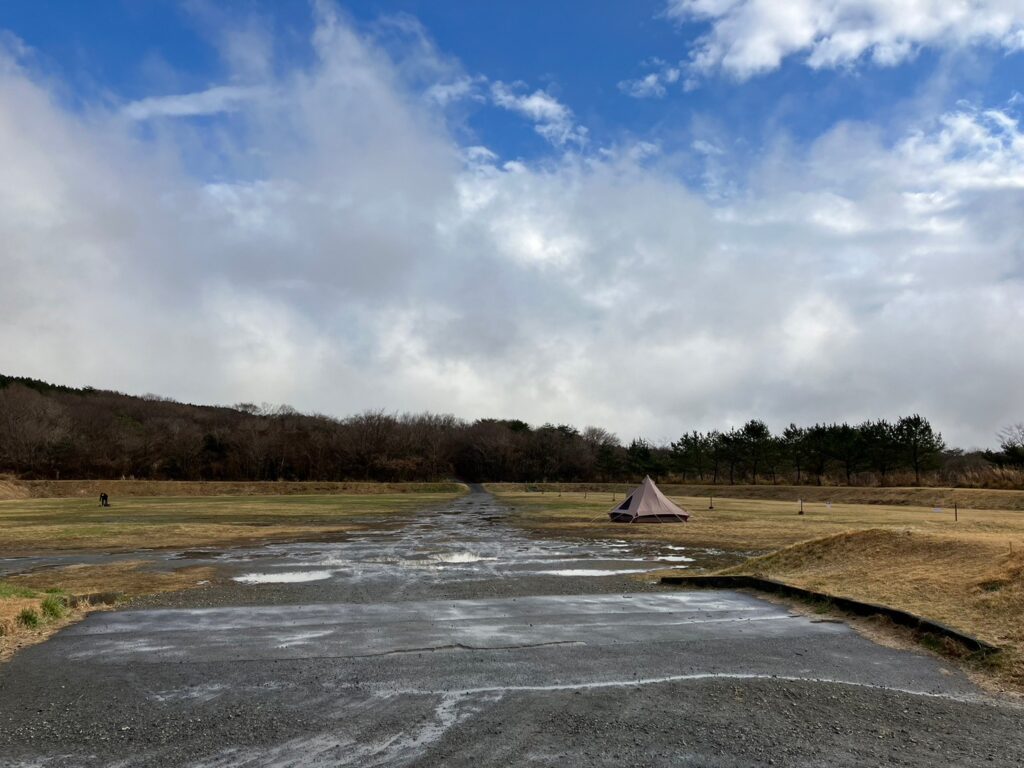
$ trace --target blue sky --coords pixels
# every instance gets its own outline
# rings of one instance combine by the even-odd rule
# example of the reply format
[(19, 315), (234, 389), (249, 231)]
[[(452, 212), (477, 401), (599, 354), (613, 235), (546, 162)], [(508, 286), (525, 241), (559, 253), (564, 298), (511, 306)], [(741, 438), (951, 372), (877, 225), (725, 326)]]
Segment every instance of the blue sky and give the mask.
[[(275, 401), (338, 415), (374, 407), (601, 424), (628, 438), (674, 439), (683, 429), (721, 427), (759, 416), (777, 428), (795, 421), (858, 419), (922, 411), (957, 443), (985, 446), (1001, 426), (1024, 419), (1022, 342), (1007, 330), (1024, 321), (1024, 130), (1024, 4), (1019, 0), (801, 0), (652, 0), (648, 2), (190, 2), (7, 2), (0, 15), (0, 237), (4, 239), (0, 366), (5, 372), (203, 401)], [(96, 292), (104, 296), (103, 313), (91, 311)]]
[[(653, 59), (677, 66), (709, 28), (707, 22), (669, 20), (662, 0), (637, 1), (477, 3), (374, 0), (342, 3), (339, 7), (368, 34), (382, 34), (385, 43), (400, 49), (404, 36), (380, 31), (381, 20), (404, 15), (417, 20), (442, 53), (457, 59), (468, 73), (547, 90), (572, 109), (597, 143), (616, 143), (627, 137), (654, 138), (670, 143), (688, 143), (701, 126), (719, 124), (739, 146), (755, 149), (782, 130), (798, 141), (810, 141), (841, 120), (867, 121), (886, 127), (901, 120), (919, 98), (933, 98), (935, 108), (950, 109), (962, 98), (981, 103), (1000, 103), (1024, 86), (1022, 56), (985, 41), (982, 45), (952, 50), (923, 46), (898, 66), (864, 65), (814, 71), (796, 54), (771, 74), (742, 81), (724, 74), (712, 77), (688, 91), (678, 84), (659, 98), (631, 98), (619, 85), (659, 69)], [(231, 77), (218, 50), (216, 26), (246, 17), (272, 30), (279, 68), (309, 62), (308, 39), (315, 25), (310, 5), (302, 2), (273, 3), (247, 2), (208, 3), (123, 0), (100, 3), (40, 2), (7, 4), (0, 13), (0, 24), (37, 51), (41, 63), (70, 86), (69, 98), (140, 99), (169, 88), (171, 92), (198, 91)], [(507, 156), (534, 157), (549, 150), (548, 144), (523, 122), (500, 110), (477, 108), (464, 115), (471, 137)]]

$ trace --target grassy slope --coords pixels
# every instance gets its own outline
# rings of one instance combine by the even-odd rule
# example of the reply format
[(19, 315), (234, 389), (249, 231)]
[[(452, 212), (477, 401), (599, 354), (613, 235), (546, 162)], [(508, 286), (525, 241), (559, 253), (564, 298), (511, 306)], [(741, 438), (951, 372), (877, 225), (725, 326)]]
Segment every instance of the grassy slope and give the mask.
[(821, 591), (902, 608), (974, 634), (1006, 649), (1002, 679), (1018, 690), (1024, 690), (1024, 539), (1018, 533), (1000, 537), (967, 533), (942, 534), (876, 529), (868, 529), (821, 538), (788, 547), (766, 556), (755, 558), (725, 572), (765, 576)]
[[(707, 498), (671, 497), (695, 516), (685, 525), (618, 525), (609, 523), (603, 513), (614, 504), (609, 494), (547, 494), (517, 492), (499, 494), (517, 509), (521, 526), (549, 534), (658, 540), (698, 547), (709, 546), (755, 553), (775, 552), (751, 558), (725, 572), (768, 576), (810, 588), (905, 609), (946, 623), (1007, 648), (995, 681), (1024, 692), (1024, 512), (1007, 509), (961, 509), (959, 522), (954, 522), (951, 511), (897, 504), (843, 504), (805, 503), (802, 517), (793, 501), (761, 501), (746, 499), (715, 499), (715, 511), (709, 511)], [(1019, 500), (1009, 498), (1005, 505), (1015, 508)]]

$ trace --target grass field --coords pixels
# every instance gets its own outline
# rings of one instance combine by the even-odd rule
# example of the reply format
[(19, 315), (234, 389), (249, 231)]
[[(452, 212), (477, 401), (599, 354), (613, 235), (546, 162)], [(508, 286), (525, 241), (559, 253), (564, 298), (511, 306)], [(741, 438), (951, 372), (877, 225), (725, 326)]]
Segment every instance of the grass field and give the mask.
[[(763, 553), (805, 540), (866, 528), (914, 529), (934, 533), (971, 534), (1005, 541), (1005, 536), (1024, 537), (1024, 512), (1013, 509), (960, 509), (956, 523), (952, 507), (942, 507), (938, 513), (933, 506), (913, 506), (901, 503), (885, 504), (874, 498), (864, 503), (828, 503), (824, 501), (804, 501), (804, 515), (798, 515), (799, 505), (796, 499), (772, 500), (715, 497), (712, 511), (707, 496), (680, 496), (669, 493), (670, 498), (694, 515), (686, 525), (626, 525), (609, 523), (606, 512), (617, 502), (624, 499), (623, 493), (564, 491), (560, 494), (501, 490), (501, 486), (488, 486), (503, 500), (516, 508), (520, 525), (549, 533), (604, 537), (613, 529), (617, 537), (677, 541), (695, 546)], [(977, 493), (1017, 494), (1024, 506), (1024, 492), (981, 491)], [(897, 489), (851, 489), (867, 493), (882, 490), (891, 496)], [(1018, 499), (1008, 499), (1003, 503), (1016, 504)]]
[[(721, 548), (755, 555), (724, 571), (772, 577), (816, 590), (897, 607), (946, 623), (1005, 648), (987, 681), (1024, 693), (1024, 510), (1024, 492), (1017, 492), (1021, 499), (1007, 498), (1015, 492), (977, 491), (1004, 503), (1004, 509), (960, 509), (957, 522), (951, 509), (882, 503), (870, 493), (884, 490), (891, 502), (898, 489), (857, 489), (870, 499), (868, 504), (805, 502), (803, 516), (794, 500), (716, 499), (711, 511), (707, 497), (670, 496), (693, 515), (689, 523), (670, 525), (630, 525), (609, 523), (606, 513), (614, 504), (611, 493), (575, 492), (550, 493), (524, 492), (520, 488), (514, 492), (497, 488), (500, 498), (515, 507), (520, 526), (549, 535), (655, 540), (689, 546)], [(957, 489), (957, 500), (973, 497)], [(908, 489), (907, 497), (914, 499), (918, 489)]]
[(116, 499), (127, 497), (261, 496), (359, 494), (363, 495), (442, 492), (457, 493), (463, 488), (459, 483), (449, 482), (421, 483), (331, 482), (253, 482), (117, 480), (21, 480), (0, 474), (0, 501), (36, 498), (97, 498), (102, 491)]
[(453, 485), (431, 492), (354, 493), (326, 495), (242, 496), (112, 497), (111, 507), (100, 507), (94, 498), (44, 498), (0, 501), (0, 555), (77, 550), (126, 551), (149, 547), (217, 546), (328, 535), (365, 527), (358, 519), (367, 516), (398, 514), (456, 497), (462, 487)]
[[(960, 507), (982, 509), (1024, 510), (1024, 491), (989, 489), (937, 487), (900, 487), (784, 485), (761, 484), (755, 485), (735, 485), (659, 484), (659, 488), (669, 496), (694, 499), (694, 510), (706, 509), (708, 497), (790, 502), (802, 499), (810, 503), (865, 504), (888, 506), (952, 507), (955, 501)], [(615, 493), (621, 501), (623, 494), (635, 488), (635, 484), (528, 484), (493, 483), (486, 487), (496, 494), (526, 493), (530, 497), (537, 495), (545, 497), (562, 493), (582, 494), (587, 491), (590, 498), (610, 500)]]

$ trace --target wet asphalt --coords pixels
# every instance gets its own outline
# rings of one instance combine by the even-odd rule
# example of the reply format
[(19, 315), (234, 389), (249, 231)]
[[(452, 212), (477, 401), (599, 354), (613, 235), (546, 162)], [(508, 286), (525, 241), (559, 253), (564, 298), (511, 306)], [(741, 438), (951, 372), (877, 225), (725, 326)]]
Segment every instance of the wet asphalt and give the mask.
[[(337, 541), (215, 551), (144, 553), (153, 568), (214, 563), (223, 577), (201, 589), (137, 602), (125, 610), (97, 613), (0, 666), (0, 766), (622, 766), (703, 766), (1024, 765), (1024, 709), (984, 694), (954, 668), (928, 655), (877, 646), (840, 623), (809, 619), (748, 595), (723, 591), (691, 592), (662, 587), (644, 574), (669, 565), (693, 568), (720, 561), (727, 553), (622, 541), (611, 524), (606, 541), (547, 540), (528, 536), (509, 524), (510, 511), (481, 491), (423, 511), (403, 525), (387, 525)], [(50, 565), (45, 559), (1, 564), (7, 571)]]

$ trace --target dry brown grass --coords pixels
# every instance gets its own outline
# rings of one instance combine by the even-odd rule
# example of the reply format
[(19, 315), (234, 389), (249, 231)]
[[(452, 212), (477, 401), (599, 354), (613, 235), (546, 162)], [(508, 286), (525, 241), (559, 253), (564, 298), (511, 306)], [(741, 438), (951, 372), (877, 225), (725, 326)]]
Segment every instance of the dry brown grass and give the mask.
[(42, 598), (37, 599), (0, 599), (0, 663), (8, 660), (17, 651), (45, 640), (60, 629), (81, 619), (88, 611), (84, 608), (69, 609), (64, 617), (54, 620), (41, 620), (39, 626), (33, 628), (25, 627), (18, 622), (17, 617), (23, 608), (30, 608), (39, 614)]
[(24, 484), (12, 477), (7, 475), (0, 475), (0, 500), (11, 499), (21, 499), (30, 497), (30, 491)]
[[(812, 503), (855, 504), (867, 504), (888, 506), (953, 507), (954, 501), (963, 509), (985, 509), (1024, 510), (1024, 491), (954, 487), (885, 487), (786, 485), (759, 484), (753, 485), (658, 484), (661, 490), (669, 496), (696, 500), (695, 511), (706, 509), (708, 497), (731, 499), (745, 499), (789, 502), (796, 503), (800, 498)], [(621, 501), (623, 494), (635, 488), (635, 484), (528, 484), (493, 483), (486, 487), (496, 494), (546, 498), (560, 493), (571, 498), (582, 497), (585, 490), (590, 497), (607, 500), (615, 493)]]
[[(148, 564), (142, 560), (101, 565), (75, 565), (46, 569), (14, 576), (0, 583), (0, 661), (6, 660), (18, 650), (44, 640), (63, 627), (81, 619), (91, 611), (104, 609), (107, 604), (89, 603), (85, 598), (104, 592), (109, 605), (115, 597), (119, 600), (191, 588), (214, 577), (216, 569), (209, 567), (190, 567), (169, 571), (153, 571), (147, 569)], [(58, 618), (48, 618), (42, 608), (43, 600), (52, 595), (66, 604), (66, 613)], [(18, 615), (26, 608), (34, 610), (40, 618), (39, 627), (27, 627), (18, 621)]]
[[(624, 494), (594, 493), (547, 493), (501, 492), (498, 496), (518, 510), (518, 522), (525, 527), (554, 534), (605, 537), (612, 531), (618, 537), (664, 541), (745, 552), (763, 553), (805, 540), (867, 528), (911, 528), (924, 532), (966, 534), (1002, 540), (1008, 535), (1024, 537), (1024, 513), (1010, 509), (960, 509), (959, 520), (955, 523), (952, 509), (945, 507), (938, 513), (932, 507), (876, 503), (860, 504), (804, 501), (804, 515), (797, 514), (799, 507), (797, 501), (715, 498), (713, 510), (708, 510), (708, 497), (669, 496), (693, 515), (689, 523), (674, 525), (630, 525), (609, 523), (606, 513)], [(1024, 492), (1000, 492), (982, 493), (1015, 494), (1024, 502)], [(893, 495), (897, 489), (883, 489)]]
[(459, 493), (464, 488), (460, 484), (448, 482), (426, 483), (324, 482), (207, 482), (128, 480), (18, 480), (9, 476), (0, 476), (0, 500), (35, 498), (97, 498), (102, 491), (108, 493), (112, 499), (142, 497), (245, 496), (256, 496), (356, 494), (361, 495), (415, 493)]
[(1018, 691), (1024, 691), (1024, 538), (1015, 533), (1002, 538), (986, 534), (942, 534), (892, 530), (870, 529), (826, 537), (791, 546), (724, 571), (781, 579), (792, 584), (837, 595), (898, 607), (968, 632), (1005, 649), (1001, 666), (996, 669), (998, 679)]
[(18, 616), (24, 609), (30, 609), (39, 613), (42, 596), (34, 597), (0, 597), (0, 654), (6, 639), (10, 638), (21, 628), (18, 622)]
[(50, 498), (0, 501), (0, 554), (20, 554), (75, 550), (127, 551), (142, 548), (215, 546), (324, 537), (367, 527), (362, 518), (397, 515), (456, 497), (456, 492), (421, 492), (319, 495), (170, 497), (148, 498), (114, 496), (110, 507), (101, 507), (90, 497), (82, 499)]
[(154, 594), (177, 591), (195, 586), (198, 582), (211, 580), (215, 575), (215, 568), (206, 566), (194, 566), (170, 570), (148, 570), (153, 565), (144, 561), (125, 561), (110, 564), (88, 565), (81, 564), (46, 569), (13, 576), (6, 581), (9, 585), (43, 591), (56, 588), (69, 595), (80, 596), (101, 593), (115, 593), (125, 599)]

